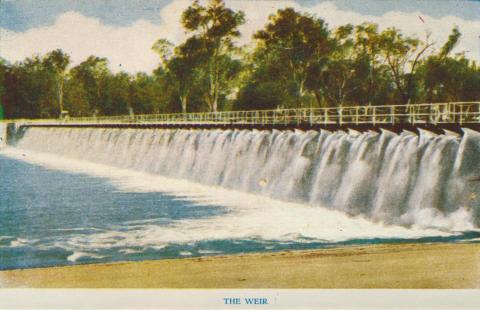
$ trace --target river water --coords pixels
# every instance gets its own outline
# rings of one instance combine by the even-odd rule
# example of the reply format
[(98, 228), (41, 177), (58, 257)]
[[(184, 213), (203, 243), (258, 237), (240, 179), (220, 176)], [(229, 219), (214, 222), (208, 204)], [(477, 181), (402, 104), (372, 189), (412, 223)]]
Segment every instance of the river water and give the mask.
[(463, 137), (444, 136), (382, 133), (349, 134), (345, 133), (165, 130), (69, 129), (39, 129), (29, 129), (16, 146), (0, 148), (0, 269), (6, 269), (115, 261), (189, 257), (209, 255), (331, 247), (358, 244), (401, 242), (478, 242), (480, 235), (477, 226), (479, 185), (473, 180), (479, 171), (480, 134), (471, 131)]

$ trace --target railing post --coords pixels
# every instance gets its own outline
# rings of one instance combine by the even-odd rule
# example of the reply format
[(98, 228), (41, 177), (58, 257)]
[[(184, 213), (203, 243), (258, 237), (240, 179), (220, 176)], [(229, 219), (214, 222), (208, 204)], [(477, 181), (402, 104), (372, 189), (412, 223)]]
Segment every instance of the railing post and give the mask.
[(357, 106), (355, 110), (356, 115), (355, 116), (355, 120), (357, 127), (359, 123), (359, 107)]
[(451, 121), (455, 122), (456, 117), (455, 114), (455, 105), (453, 103), (449, 102), (448, 105), (449, 121)]
[(391, 122), (392, 125), (395, 125), (395, 106), (391, 106), (390, 108)]
[(463, 104), (460, 104), (460, 118), (459, 122), (461, 126), (463, 123)]
[(376, 125), (376, 106), (372, 106), (372, 121), (373, 125)]
[(415, 107), (410, 105), (407, 105), (408, 109), (408, 110), (410, 121), (411, 124), (415, 124)]

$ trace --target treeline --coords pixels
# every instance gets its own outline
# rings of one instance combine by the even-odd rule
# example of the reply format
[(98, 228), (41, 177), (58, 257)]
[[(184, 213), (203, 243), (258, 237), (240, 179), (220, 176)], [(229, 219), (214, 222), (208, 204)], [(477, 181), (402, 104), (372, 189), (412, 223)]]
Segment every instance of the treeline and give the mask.
[(222, 0), (212, 0), (205, 6), (195, 2), (183, 12), (181, 22), (188, 35), (185, 41), (176, 46), (164, 39), (160, 39), (151, 47), (159, 56), (159, 66), (152, 74), (140, 73), (133, 75), (123, 72), (114, 74), (108, 69), (108, 59), (92, 56), (75, 67), (70, 66), (70, 57), (61, 50), (56, 50), (42, 56), (35, 56), (13, 64), (0, 60), (0, 95), (5, 117), (10, 118), (25, 117), (29, 118), (58, 117), (62, 110), (73, 116), (112, 115), (180, 112), (364, 105), (409, 104), (428, 102), (465, 101), (480, 100), (480, 68), (475, 62), (466, 58), (465, 53), (451, 54), (462, 34), (454, 27), (448, 39), (435, 51), (428, 32), (423, 40), (406, 36), (393, 27), (379, 32), (377, 24), (345, 25), (332, 30), (321, 18), (289, 8), (278, 10), (264, 27), (254, 35), (253, 46), (239, 46), (236, 42), (240, 36), (239, 27), (245, 23), (244, 12), (228, 9)]

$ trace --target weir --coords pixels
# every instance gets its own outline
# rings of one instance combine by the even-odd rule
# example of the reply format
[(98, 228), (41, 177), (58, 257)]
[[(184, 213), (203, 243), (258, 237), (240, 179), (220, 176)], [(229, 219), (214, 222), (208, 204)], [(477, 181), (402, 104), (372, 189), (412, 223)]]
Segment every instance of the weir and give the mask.
[(375, 132), (313, 131), (218, 130), (85, 128), (35, 128), (27, 130), (16, 146), (21, 149), (53, 154), (96, 163), (179, 179), (184, 179), (207, 185), (216, 186), (319, 207), (324, 207), (392, 224), (444, 227), (449, 228), (458, 224), (475, 226), (479, 223), (480, 171), (480, 133), (467, 129), (462, 137), (453, 134), (439, 135), (421, 130), (419, 135), (407, 131), (397, 134), (384, 130), (380, 133)]
[[(384, 107), (359, 109), (338, 108), (335, 115), (329, 109), (289, 110), (234, 112), (88, 118), (73, 118), (61, 120), (22, 120), (3, 125), (2, 132), (8, 132), (8, 142), (17, 148), (58, 155), (123, 168), (266, 196), (286, 201), (298, 202), (316, 207), (324, 207), (392, 224), (430, 226), (451, 228), (452, 223), (466, 223), (474, 228), (480, 221), (480, 103), (450, 103), (446, 104), (420, 105), (415, 108), (392, 106), (387, 109), (394, 114), (380, 113)], [(402, 109), (410, 109), (408, 113), (400, 113)]]
[(0, 147), (2, 147), (6, 145), (7, 143), (7, 127), (8, 123), (0, 121)]

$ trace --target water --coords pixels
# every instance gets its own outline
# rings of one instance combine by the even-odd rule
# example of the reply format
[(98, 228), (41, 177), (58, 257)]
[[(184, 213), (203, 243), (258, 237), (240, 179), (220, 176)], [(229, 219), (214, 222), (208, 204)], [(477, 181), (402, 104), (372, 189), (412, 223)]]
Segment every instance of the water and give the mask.
[(125, 260), (136, 260), (327, 247), (351, 244), (396, 242), (475, 241), (480, 237), (477, 227), (479, 182), (471, 181), (479, 174), (480, 134), (468, 130), (463, 138), (444, 136), (382, 133), (348, 134), (341, 132), (302, 132), (90, 129), (34, 129), (28, 130), (16, 146), (0, 149), (0, 268), (4, 269)]
[[(6, 145), (7, 139), (6, 135), (7, 131), (7, 124), (1, 121), (1, 116), (0, 118), (0, 147), (2, 147)], [(1, 110), (1, 106), (0, 108)]]

